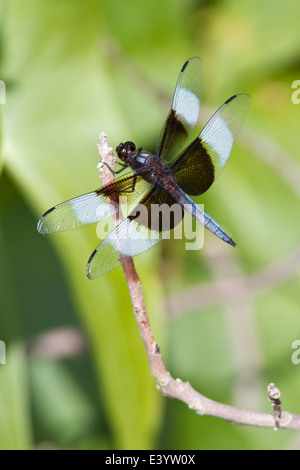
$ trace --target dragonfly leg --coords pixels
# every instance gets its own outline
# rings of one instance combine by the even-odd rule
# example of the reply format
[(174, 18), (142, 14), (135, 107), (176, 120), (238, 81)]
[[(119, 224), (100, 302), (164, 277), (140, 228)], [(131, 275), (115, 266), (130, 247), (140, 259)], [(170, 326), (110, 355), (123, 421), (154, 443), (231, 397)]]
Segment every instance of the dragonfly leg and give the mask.
[(137, 178), (137, 176), (138, 175), (134, 174), (132, 183), (132, 187), (128, 189), (123, 189), (122, 192), (125, 193), (130, 193), (134, 192)]
[(121, 173), (126, 167), (127, 169), (127, 165), (122, 164), (119, 162), (115, 162), (120, 165), (121, 165), (122, 168), (116, 171), (111, 168), (106, 162), (102, 161), (100, 162), (105, 165), (113, 175), (115, 175)]

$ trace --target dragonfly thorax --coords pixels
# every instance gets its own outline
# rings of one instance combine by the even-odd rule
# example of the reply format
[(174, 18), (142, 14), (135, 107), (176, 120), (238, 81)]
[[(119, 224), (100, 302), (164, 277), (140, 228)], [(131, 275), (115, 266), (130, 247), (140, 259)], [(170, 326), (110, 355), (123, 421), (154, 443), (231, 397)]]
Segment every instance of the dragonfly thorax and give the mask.
[(150, 153), (142, 151), (142, 147), (136, 148), (135, 143), (128, 141), (119, 145), (116, 150), (119, 158), (125, 163), (125, 166), (129, 166), (136, 174), (140, 174), (145, 180), (154, 184), (162, 184), (163, 178), (171, 173), (169, 168), (162, 162), (159, 157)]

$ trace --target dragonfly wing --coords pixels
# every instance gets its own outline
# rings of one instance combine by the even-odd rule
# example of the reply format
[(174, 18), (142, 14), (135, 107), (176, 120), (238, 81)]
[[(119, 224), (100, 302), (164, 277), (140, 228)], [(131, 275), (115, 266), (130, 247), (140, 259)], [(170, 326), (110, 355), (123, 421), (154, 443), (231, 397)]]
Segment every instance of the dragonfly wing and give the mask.
[(123, 221), (99, 244), (90, 257), (87, 266), (87, 275), (89, 279), (94, 279), (116, 268), (127, 261), (127, 256), (135, 256), (149, 249), (161, 240), (160, 238), (156, 239), (152, 238), (149, 230), (133, 220), (127, 218)]
[(185, 62), (179, 75), (176, 86), (171, 108), (160, 135), (156, 149), (156, 154), (164, 161), (169, 163), (175, 159), (188, 143), (193, 133), (199, 117), (200, 104), (202, 93), (202, 86), (203, 64), (202, 60), (198, 57), (194, 57)]
[(128, 256), (133, 257), (146, 251), (156, 244), (164, 238), (169, 238), (170, 231), (182, 220), (184, 213), (183, 209), (161, 188), (152, 188), (125, 220), (120, 223), (98, 246), (91, 255), (87, 265), (87, 275), (90, 279), (94, 279), (119, 266), (127, 261)]
[(243, 123), (251, 102), (251, 97), (246, 94), (237, 94), (228, 99), (218, 110), (212, 117), (206, 125), (200, 134), (200, 138), (203, 146), (212, 160), (214, 167), (215, 178), (217, 178), (223, 169), (228, 160), (234, 143), (241, 130)]
[(97, 190), (74, 198), (59, 204), (46, 211), (38, 222), (37, 229), (40, 233), (45, 234), (61, 231), (66, 231), (75, 229), (85, 225), (101, 221), (110, 216), (114, 212), (114, 207), (109, 202), (120, 202), (121, 209), (131, 205), (143, 197), (147, 191), (151, 188), (151, 184), (147, 183), (141, 176), (137, 176), (130, 174), (117, 179)]
[(204, 193), (211, 185), (221, 172), (229, 158), (233, 145), (240, 131), (251, 101), (250, 95), (244, 94), (238, 94), (228, 99), (217, 111), (212, 117), (199, 135), (176, 159), (170, 166), (176, 181), (185, 192), (190, 195), (198, 195)]

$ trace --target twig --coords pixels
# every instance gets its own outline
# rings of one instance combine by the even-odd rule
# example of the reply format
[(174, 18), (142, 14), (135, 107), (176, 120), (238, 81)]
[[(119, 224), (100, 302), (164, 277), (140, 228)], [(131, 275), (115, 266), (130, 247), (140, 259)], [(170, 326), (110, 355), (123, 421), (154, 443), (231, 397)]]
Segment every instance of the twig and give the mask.
[[(104, 185), (109, 183), (114, 180), (112, 172), (115, 168), (115, 165), (117, 158), (114, 153), (112, 148), (108, 146), (107, 141), (107, 136), (105, 132), (102, 132), (99, 137), (99, 142), (97, 146), (98, 152), (100, 157), (100, 161), (97, 167), (99, 171), (99, 177)], [(118, 225), (123, 219), (120, 207), (118, 203), (113, 197), (107, 196), (110, 204), (114, 210), (112, 215), (115, 225)], [(130, 270), (134, 269), (132, 258), (126, 255), (120, 254), (120, 259), (122, 262), (123, 269), (128, 269)]]
[(279, 400), (281, 394), (279, 390), (275, 385), (274, 383), (270, 383), (268, 386), (268, 392), (269, 396), (268, 398), (273, 407), (273, 414), (275, 422), (275, 425), (274, 430), (278, 430), (282, 413), (281, 408), (281, 403), (280, 398)]
[[(189, 382), (184, 382), (179, 379), (174, 379), (167, 370), (162, 359), (161, 353), (153, 335), (149, 321), (146, 309), (141, 282), (136, 272), (132, 259), (129, 259), (123, 266), (124, 271), (130, 295), (134, 313), (150, 365), (151, 372), (162, 394), (170, 398), (175, 398), (185, 403), (198, 414), (215, 416), (237, 424), (244, 424), (257, 426), (274, 428), (274, 416), (271, 414), (248, 411), (216, 402), (202, 395), (193, 388)], [(113, 170), (116, 159), (111, 148), (107, 146), (107, 135), (101, 132), (99, 140), (98, 151), (102, 162), (107, 163)], [(300, 416), (285, 412), (280, 412), (277, 422), (277, 427), (300, 430)], [(112, 176), (108, 169), (100, 164), (100, 178), (104, 185), (111, 180)]]

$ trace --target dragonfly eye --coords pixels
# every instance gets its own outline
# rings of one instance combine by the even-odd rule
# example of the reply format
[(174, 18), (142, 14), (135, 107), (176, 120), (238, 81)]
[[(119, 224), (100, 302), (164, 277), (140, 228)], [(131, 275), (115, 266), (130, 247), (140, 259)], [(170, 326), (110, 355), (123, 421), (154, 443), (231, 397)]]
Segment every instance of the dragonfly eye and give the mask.
[(134, 152), (136, 149), (136, 147), (134, 143), (130, 141), (128, 141), (123, 145), (127, 146), (127, 151)]
[(116, 149), (118, 157), (123, 161), (125, 161), (127, 157), (127, 150), (124, 144), (123, 143), (119, 145)]
[(127, 161), (126, 160), (128, 156), (128, 153), (133, 152), (136, 150), (136, 147), (134, 143), (130, 141), (126, 141), (128, 142), (122, 143), (118, 146), (116, 150), (119, 158), (123, 161)]

